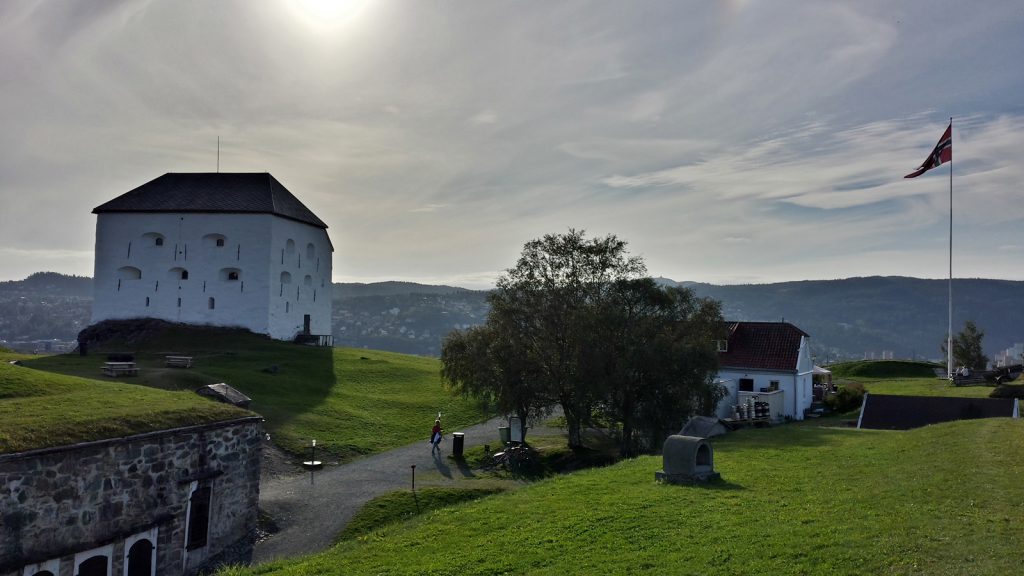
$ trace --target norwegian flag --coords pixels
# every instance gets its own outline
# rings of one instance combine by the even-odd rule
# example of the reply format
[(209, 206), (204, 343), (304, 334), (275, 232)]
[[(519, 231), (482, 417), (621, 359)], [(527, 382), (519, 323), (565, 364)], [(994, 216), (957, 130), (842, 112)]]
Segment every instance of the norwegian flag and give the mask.
[(951, 122), (933, 150), (919, 168), (910, 174), (906, 175), (905, 178), (914, 178), (921, 175), (930, 170), (939, 166), (944, 163), (951, 161), (952, 157)]

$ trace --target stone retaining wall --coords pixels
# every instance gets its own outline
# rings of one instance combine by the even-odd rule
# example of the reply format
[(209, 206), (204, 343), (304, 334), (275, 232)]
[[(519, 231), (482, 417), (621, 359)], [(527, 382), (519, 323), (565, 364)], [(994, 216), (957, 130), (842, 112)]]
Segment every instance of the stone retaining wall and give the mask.
[[(45, 569), (57, 576), (78, 575), (80, 565), (95, 556), (105, 557), (109, 575), (124, 575), (130, 547), (140, 540), (152, 540), (151, 558), (142, 559), (139, 550), (148, 551), (145, 541), (136, 550), (132, 568), (144, 574), (193, 574), (227, 550), (238, 550), (236, 561), (248, 561), (257, 522), (261, 444), (263, 436), (262, 419), (250, 418), (15, 454), (0, 455), (0, 576), (30, 576)], [(210, 487), (209, 520), (204, 544), (185, 549), (191, 506), (202, 507), (202, 503), (189, 506), (193, 491)], [(192, 530), (203, 531), (199, 521)], [(91, 565), (103, 564), (101, 560), (92, 559)]]

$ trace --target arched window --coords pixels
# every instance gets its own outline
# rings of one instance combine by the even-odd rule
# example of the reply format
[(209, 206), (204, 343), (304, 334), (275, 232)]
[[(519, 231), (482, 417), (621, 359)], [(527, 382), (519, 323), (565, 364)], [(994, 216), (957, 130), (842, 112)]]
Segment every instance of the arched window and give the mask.
[(117, 274), (117, 278), (120, 280), (137, 280), (142, 278), (142, 273), (140, 269), (132, 266), (125, 266), (118, 269)]
[(127, 564), (125, 572), (127, 576), (153, 576), (154, 570), (153, 562), (154, 550), (153, 544), (147, 539), (141, 539), (132, 544), (127, 554)]
[(310, 287), (313, 285), (313, 280), (311, 276), (312, 275), (305, 275), (304, 278), (303, 282), (305, 286)]
[(293, 239), (287, 239), (285, 247), (285, 251), (286, 255), (291, 256), (295, 254), (296, 249), (296, 245)]
[(189, 275), (188, 270), (180, 267), (173, 267), (168, 272), (168, 280), (189, 280)]
[(204, 236), (203, 235), (202, 242), (203, 247), (212, 249), (225, 247), (226, 243), (226, 236), (218, 233), (212, 233)]
[(282, 284), (287, 284), (291, 283), (292, 279), (291, 275), (289, 272), (285, 271), (286, 272), (282, 272), (280, 276), (280, 280)]
[(311, 262), (315, 259), (315, 255), (316, 251), (314, 244), (308, 242), (306, 249), (306, 255), (307, 261)]
[(149, 232), (142, 235), (143, 241), (142, 246), (160, 247), (164, 246), (165, 242), (165, 238), (162, 234), (154, 232)]
[(237, 281), (241, 279), (241, 270), (237, 268), (222, 268), (219, 272), (219, 277), (221, 281), (232, 282)]
[(146, 297), (145, 300), (145, 306), (148, 307), (150, 306), (150, 297)]
[(74, 559), (74, 567), (72, 573), (76, 576), (109, 576), (110, 565), (113, 553), (113, 545), (106, 545), (106, 546), (75, 554)]
[(215, 309), (215, 298), (209, 296), (208, 301), (208, 309), (213, 310)]

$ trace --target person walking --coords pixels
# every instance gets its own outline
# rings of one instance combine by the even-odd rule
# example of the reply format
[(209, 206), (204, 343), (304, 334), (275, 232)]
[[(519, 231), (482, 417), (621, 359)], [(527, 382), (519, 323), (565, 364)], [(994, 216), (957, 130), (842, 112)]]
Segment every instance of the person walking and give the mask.
[(431, 436), (432, 452), (439, 449), (439, 445), (441, 441), (442, 435), (442, 429), (440, 419), (436, 419), (431, 432)]

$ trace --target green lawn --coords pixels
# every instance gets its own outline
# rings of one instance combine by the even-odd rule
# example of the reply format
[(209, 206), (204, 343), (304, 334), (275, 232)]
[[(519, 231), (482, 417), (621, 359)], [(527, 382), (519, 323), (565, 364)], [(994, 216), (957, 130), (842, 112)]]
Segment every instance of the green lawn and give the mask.
[(715, 464), (724, 482), (702, 486), (657, 485), (653, 473), (662, 467), (659, 457), (644, 457), (540, 482), (516, 491), (429, 512), (406, 523), (388, 526), (356, 541), (344, 541), (328, 552), (302, 559), (227, 571), (223, 575), (264, 574), (656, 574), (928, 574), (1011, 574), (1024, 564), (1024, 534), (1021, 530), (1024, 462), (1024, 423), (1003, 419), (954, 422), (900, 433), (811, 426), (788, 426), (739, 432), (715, 441)]
[(215, 403), (191, 393), (160, 390), (118, 382), (104, 382), (45, 372), (8, 364), (10, 360), (30, 358), (23, 355), (0, 353), (0, 454), (128, 435), (176, 427), (228, 420), (253, 415), (249, 412), (223, 404)]
[(988, 397), (994, 388), (993, 386), (951, 386), (947, 380), (933, 377), (931, 378), (903, 378), (883, 380), (859, 378), (854, 380), (863, 384), (868, 393), (879, 394), (925, 396), (976, 397)]
[[(441, 364), (436, 359), (368, 350), (310, 347), (275, 341), (249, 333), (177, 328), (164, 331), (141, 344), (114, 343), (85, 357), (70, 355), (41, 357), (24, 362), (28, 367), (97, 379), (107, 352), (120, 351), (133, 353), (140, 368), (140, 376), (119, 378), (118, 383), (176, 390), (192, 390), (207, 383), (226, 382), (254, 399), (250, 408), (266, 418), (266, 427), (276, 445), (295, 454), (306, 454), (311, 439), (316, 439), (318, 455), (326, 455), (325, 460), (345, 460), (426, 439), (436, 414), (442, 411), (447, 429), (454, 429), (481, 421), (488, 416), (473, 402), (452, 396), (444, 389), (439, 373)], [(193, 369), (165, 368), (164, 356), (170, 353), (195, 356)]]

